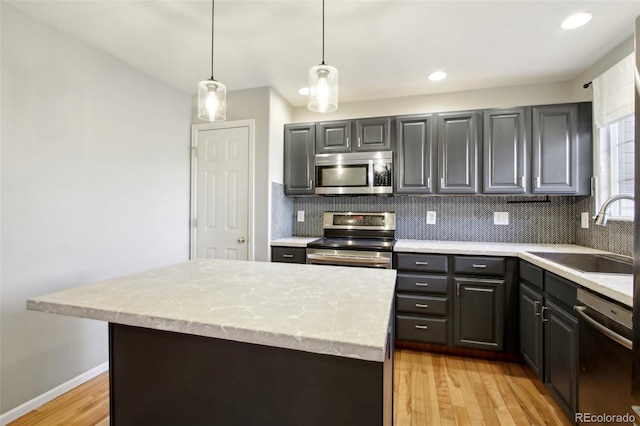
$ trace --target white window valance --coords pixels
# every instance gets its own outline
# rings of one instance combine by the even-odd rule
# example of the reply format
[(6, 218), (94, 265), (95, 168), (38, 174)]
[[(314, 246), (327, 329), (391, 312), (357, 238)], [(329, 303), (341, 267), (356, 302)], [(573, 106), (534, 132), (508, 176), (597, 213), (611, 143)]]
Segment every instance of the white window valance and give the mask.
[(634, 76), (635, 58), (633, 53), (632, 53), (601, 75), (593, 80), (593, 86), (594, 94), (593, 107), (594, 121), (597, 128), (603, 127), (624, 117), (634, 113)]

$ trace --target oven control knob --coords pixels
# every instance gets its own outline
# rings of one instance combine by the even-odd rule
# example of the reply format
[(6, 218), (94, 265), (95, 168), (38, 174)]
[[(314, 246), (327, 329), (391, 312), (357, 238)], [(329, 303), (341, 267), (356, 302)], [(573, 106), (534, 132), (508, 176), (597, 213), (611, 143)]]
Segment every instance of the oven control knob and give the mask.
[(245, 237), (242, 236), (242, 237), (237, 238), (237, 242), (240, 243), (244, 243), (245, 241)]

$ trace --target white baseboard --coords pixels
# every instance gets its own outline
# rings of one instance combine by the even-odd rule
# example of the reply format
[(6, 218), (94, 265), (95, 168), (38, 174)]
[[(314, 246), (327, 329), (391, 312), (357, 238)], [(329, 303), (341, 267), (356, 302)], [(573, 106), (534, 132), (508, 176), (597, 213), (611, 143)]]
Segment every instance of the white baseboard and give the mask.
[(88, 371), (79, 375), (60, 385), (36, 397), (9, 411), (0, 415), (0, 426), (4, 426), (22, 416), (78, 386), (87, 381), (108, 370), (108, 361)]

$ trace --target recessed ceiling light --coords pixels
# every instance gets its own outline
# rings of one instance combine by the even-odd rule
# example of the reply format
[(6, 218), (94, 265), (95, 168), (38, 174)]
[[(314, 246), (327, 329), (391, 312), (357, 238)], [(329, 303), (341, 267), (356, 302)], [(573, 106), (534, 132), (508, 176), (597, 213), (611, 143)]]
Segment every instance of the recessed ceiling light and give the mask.
[(578, 13), (573, 15), (572, 15), (565, 19), (561, 24), (561, 28), (566, 30), (573, 29), (583, 26), (591, 20), (592, 16), (590, 13)]
[(428, 76), (429, 80), (434, 81), (438, 81), (442, 80), (447, 77), (447, 73), (442, 71), (437, 71), (432, 73)]
[(309, 88), (307, 87), (303, 87), (298, 90), (298, 93), (303, 96), (308, 96), (309, 94)]

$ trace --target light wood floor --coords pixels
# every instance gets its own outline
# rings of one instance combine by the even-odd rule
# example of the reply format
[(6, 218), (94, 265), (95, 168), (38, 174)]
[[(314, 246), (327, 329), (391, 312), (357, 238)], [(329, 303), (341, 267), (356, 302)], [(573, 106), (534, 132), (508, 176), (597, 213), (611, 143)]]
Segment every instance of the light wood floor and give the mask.
[[(394, 389), (395, 426), (454, 425), (571, 425), (558, 406), (529, 368), (522, 364), (477, 359), (398, 349), (395, 354)], [(11, 426), (37, 425), (41, 426), (92, 425), (108, 426), (109, 422), (108, 375), (104, 373), (9, 424)]]

